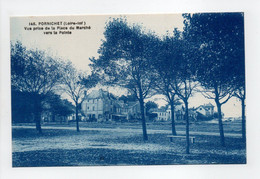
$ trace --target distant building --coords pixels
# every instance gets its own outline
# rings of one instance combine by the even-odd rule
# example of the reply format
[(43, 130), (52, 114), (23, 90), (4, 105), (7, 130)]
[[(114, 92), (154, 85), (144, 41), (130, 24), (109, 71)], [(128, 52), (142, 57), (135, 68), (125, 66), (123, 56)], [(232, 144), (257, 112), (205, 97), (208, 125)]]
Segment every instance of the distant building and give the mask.
[(159, 121), (168, 121), (171, 117), (170, 118), (170, 113), (166, 110), (162, 109), (158, 109), (158, 110), (154, 112), (158, 115), (157, 116), (156, 120)]
[[(73, 109), (74, 113), (70, 114), (67, 118), (68, 121), (76, 121), (76, 116), (75, 109), (74, 111)], [(79, 121), (86, 121), (85, 117), (84, 116), (81, 111), (82, 110), (79, 110), (78, 115)]]
[[(156, 113), (157, 115), (156, 121), (167, 121), (171, 120), (172, 116), (171, 115), (171, 110), (169, 105), (166, 110), (164, 109), (158, 109), (153, 111), (153, 113)], [(185, 120), (185, 109), (183, 105), (179, 104), (175, 106), (174, 117), (175, 120), (177, 121), (181, 121)], [(197, 108), (189, 108), (188, 113), (189, 111), (189, 119), (193, 121), (197, 121), (198, 119), (198, 115)], [(208, 110), (211, 112), (205, 112), (205, 114), (209, 114), (208, 113), (213, 115), (214, 111), (210, 105), (205, 105), (207, 106), (205, 110), (205, 108), (202, 108), (203, 112)], [(214, 106), (213, 107), (214, 109)]]
[(135, 118), (139, 118), (140, 114), (140, 106), (138, 102), (131, 102), (125, 103), (122, 101), (117, 99), (111, 94), (106, 91), (101, 90), (93, 90), (90, 94), (86, 95), (82, 103), (82, 111), (88, 120), (94, 119), (98, 121), (119, 120), (130, 120)]
[[(177, 104), (179, 105), (176, 105), (174, 109), (175, 109), (174, 112), (175, 116), (174, 114), (174, 119), (177, 120), (182, 121), (180, 120), (184, 120), (184, 115), (185, 113), (184, 108), (181, 104)], [(170, 116), (170, 118), (168, 119), (172, 120), (171, 117), (171, 110), (169, 105), (169, 108), (167, 110)]]
[[(167, 121), (171, 120), (171, 110), (169, 105), (166, 109), (158, 109), (153, 111), (153, 113), (156, 113), (157, 115), (156, 121)], [(180, 104), (179, 104), (175, 106), (175, 112), (174, 110), (175, 120), (183, 120), (184, 110), (183, 106)]]
[(81, 110), (82, 108), (82, 111), (88, 119), (96, 119), (98, 120), (109, 119), (112, 112), (113, 114), (116, 110), (115, 106), (113, 104), (114, 100), (113, 96), (109, 95), (109, 93), (105, 91), (101, 90), (93, 90), (90, 94), (86, 95), (82, 103)]
[(139, 119), (141, 116), (140, 106), (139, 102), (128, 102), (124, 103), (123, 101), (115, 101), (115, 103), (114, 103), (116, 107), (116, 113), (112, 114), (112, 119), (120, 119), (120, 118), (128, 120), (135, 119)]
[(212, 117), (214, 114), (214, 106), (210, 103), (202, 105), (200, 105), (200, 106), (196, 108), (196, 112), (197, 112), (206, 117)]

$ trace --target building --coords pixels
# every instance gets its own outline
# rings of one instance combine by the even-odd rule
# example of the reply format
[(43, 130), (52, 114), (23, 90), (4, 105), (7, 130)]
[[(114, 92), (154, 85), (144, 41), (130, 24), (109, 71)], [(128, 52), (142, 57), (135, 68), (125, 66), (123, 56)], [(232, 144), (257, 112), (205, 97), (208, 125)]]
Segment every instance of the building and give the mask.
[(159, 121), (168, 121), (171, 117), (169, 111), (168, 111), (164, 109), (159, 109), (156, 111), (154, 112), (158, 115), (157, 116), (156, 120)]
[(91, 120), (92, 119), (102, 120), (106, 119), (105, 120), (110, 118), (111, 113), (114, 113), (116, 109), (115, 108), (113, 104), (114, 100), (114, 97), (109, 94), (108, 92), (101, 90), (93, 90), (90, 94), (86, 95), (82, 103), (81, 107), (82, 111), (87, 118), (87, 119)]
[(82, 111), (86, 117), (87, 119), (91, 120), (91, 119), (99, 121), (120, 120), (128, 120), (135, 119), (139, 118), (141, 112), (140, 111), (140, 106), (138, 102), (130, 102), (124, 103), (124, 101), (119, 100), (111, 94), (106, 91), (101, 90), (93, 90), (90, 94), (86, 95), (82, 103)]
[(214, 106), (210, 103), (202, 105), (201, 104), (198, 108), (197, 106), (196, 112), (206, 117), (213, 117), (214, 113)]
[[(175, 109), (174, 114), (175, 114), (174, 117), (175, 120), (180, 120), (178, 121), (184, 120), (184, 116), (185, 112), (184, 108), (181, 104), (177, 104), (179, 105), (176, 105), (174, 109)], [(169, 120), (170, 119), (171, 121), (171, 112), (170, 105), (167, 110), (170, 116)]]
[[(157, 114), (156, 122), (157, 121), (170, 121), (172, 119), (170, 106), (168, 106), (166, 110), (164, 109), (157, 109), (157, 110), (153, 112)], [(174, 117), (175, 120), (177, 121), (181, 121), (185, 119), (184, 117), (185, 113), (185, 108), (180, 104), (179, 104), (175, 106)], [(197, 120), (197, 113), (195, 109), (194, 108), (190, 108), (189, 111), (189, 119), (195, 121)]]
[[(203, 119), (209, 119), (213, 118), (214, 114), (214, 106), (210, 103), (202, 105), (196, 108), (189, 108), (189, 119), (193, 121), (195, 121)], [(161, 108), (161, 109), (154, 110), (152, 113), (155, 113), (157, 116), (155, 120), (158, 121), (167, 121), (171, 120), (171, 110), (169, 105), (166, 109)], [(179, 104), (175, 106), (175, 112), (174, 110), (175, 119), (176, 121), (180, 121), (184, 120), (185, 110), (184, 106), (180, 104)]]
[[(152, 112), (157, 114), (156, 122), (157, 121), (167, 121), (171, 120), (171, 111), (170, 106), (167, 106), (166, 109), (160, 108), (162, 109), (158, 109), (154, 111)], [(175, 120), (183, 120), (184, 110), (183, 106), (180, 104), (179, 104), (175, 106)]]
[(118, 100), (114, 102), (114, 104), (116, 108), (116, 112), (112, 114), (112, 120), (120, 120), (124, 119), (128, 121), (131, 120), (135, 119), (139, 119), (141, 117), (141, 113), (140, 106), (139, 102), (128, 102), (124, 103), (123, 101), (120, 101)]

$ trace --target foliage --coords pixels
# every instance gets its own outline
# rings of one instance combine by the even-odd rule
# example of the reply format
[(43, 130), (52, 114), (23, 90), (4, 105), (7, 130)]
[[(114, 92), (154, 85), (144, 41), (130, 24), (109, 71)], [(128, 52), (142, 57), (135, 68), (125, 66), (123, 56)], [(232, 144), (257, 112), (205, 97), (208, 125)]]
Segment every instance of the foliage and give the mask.
[(214, 99), (218, 108), (219, 124), (221, 140), (222, 145), (225, 146), (224, 135), (221, 113), (221, 106), (227, 102), (232, 97), (234, 89), (234, 85), (232, 83), (235, 79), (239, 81), (235, 74), (238, 69), (244, 71), (243, 63), (244, 59), (244, 50), (243, 13), (199, 13), (197, 14), (184, 14), (185, 22), (184, 38), (189, 39), (190, 46), (196, 49), (196, 53), (193, 54), (195, 57), (197, 72), (197, 79), (204, 88), (201, 94), (210, 99)]
[[(196, 56), (198, 72), (197, 78), (200, 82), (202, 86), (215, 95), (215, 88), (218, 88), (219, 98), (225, 100), (226, 96), (230, 97), (232, 92), (232, 81), (239, 70), (242, 74), (240, 78), (243, 79), (244, 69), (244, 49), (243, 16), (241, 13), (198, 13), (200, 14), (184, 15), (186, 19), (186, 30), (185, 36), (197, 50)], [(215, 98), (206, 92), (204, 94), (209, 98)], [(237, 81), (242, 81), (237, 78)]]
[(46, 111), (50, 111), (52, 114), (54, 118), (53, 117), (54, 121), (55, 116), (59, 116), (66, 117), (74, 113), (74, 109), (73, 111), (74, 106), (67, 100), (62, 100), (60, 96), (56, 94), (52, 93), (49, 93), (44, 102), (48, 105), (47, 106), (45, 109)]
[(174, 87), (177, 82), (177, 72), (179, 67), (178, 65), (180, 61), (182, 58), (183, 53), (180, 36), (182, 34), (176, 29), (174, 29), (174, 36), (172, 37), (168, 35), (167, 35), (160, 41), (157, 49), (157, 53), (152, 63), (154, 72), (156, 77), (154, 83), (155, 89), (158, 93), (163, 95), (165, 96), (167, 101), (170, 106), (171, 111), (172, 127), (172, 133), (173, 135), (177, 135), (177, 133), (175, 127), (175, 106), (178, 101), (176, 92)]
[(55, 85), (59, 82), (61, 76), (60, 75), (58, 70), (59, 68), (59, 64), (56, 60), (49, 56), (43, 51), (37, 50), (39, 49), (33, 50), (28, 50), (19, 42), (14, 43), (16, 44), (11, 44), (11, 78), (12, 86), (16, 88), (17, 90), (27, 92), (33, 93), (39, 95), (44, 95), (51, 91)]
[(132, 102), (138, 101), (137, 100), (134, 94), (129, 94), (131, 95), (123, 95), (118, 98), (119, 100), (123, 100), (125, 102), (123, 103)]
[(14, 123), (19, 122), (17, 123), (24, 122), (33, 122), (33, 110), (34, 112), (33, 100), (31, 94), (27, 92), (21, 92), (17, 90), (14, 89), (14, 87), (12, 87), (11, 96), (12, 96), (11, 101), (12, 99), (12, 109), (11, 107), (12, 113), (12, 122)]
[(20, 41), (11, 44), (11, 78), (12, 90), (16, 90), (21, 92), (30, 93), (33, 105), (33, 109), (34, 119), (36, 123), (36, 128), (40, 134), (41, 132), (41, 124), (40, 124), (42, 108), (42, 102), (47, 94), (51, 92), (56, 85), (60, 82), (60, 78), (59, 67), (60, 65), (58, 61), (47, 55), (45, 51), (42, 51), (37, 49), (33, 50), (29, 50), (24, 47)]
[(150, 110), (153, 109), (158, 109), (158, 104), (152, 101), (149, 101), (145, 103), (146, 115), (147, 117), (148, 115), (149, 120), (154, 120), (157, 116), (157, 114), (151, 112)]
[(149, 111), (151, 109), (157, 109), (158, 108), (158, 104), (152, 101), (148, 101), (145, 105), (146, 109), (146, 111)]
[(67, 63), (63, 63), (63, 65), (61, 69), (62, 77), (61, 91), (66, 93), (71, 99), (74, 103), (74, 105), (78, 105), (81, 101), (84, 96), (85, 86), (81, 83), (81, 79), (85, 77), (83, 76), (86, 74), (80, 73), (79, 73), (71, 62), (65, 62)]
[(90, 73), (92, 74), (88, 76), (82, 76), (84, 77), (80, 76), (81, 81), (79, 82), (86, 87), (85, 88), (85, 89), (89, 89), (95, 87), (101, 79), (99, 78), (98, 74), (94, 73)]
[(142, 118), (143, 134), (144, 140), (148, 140), (146, 129), (144, 109), (144, 99), (152, 95), (152, 87), (154, 79), (153, 74), (150, 70), (150, 58), (154, 55), (157, 43), (157, 39), (154, 35), (150, 34), (145, 34), (142, 30), (140, 26), (134, 25), (129, 25), (126, 20), (119, 18), (121, 19), (114, 19), (108, 22), (106, 25), (104, 34), (105, 38), (98, 52), (100, 55), (98, 59), (92, 58), (91, 61), (93, 62), (92, 66), (97, 73), (102, 74), (102, 77), (101, 77), (106, 84), (119, 86), (128, 89), (130, 93), (135, 95), (136, 99), (139, 101), (141, 110)]
[(60, 86), (60, 90), (68, 95), (74, 103), (74, 105), (77, 105), (81, 103), (84, 96), (90, 88), (94, 87), (98, 82), (99, 79), (97, 75), (92, 73), (91, 75), (87, 75), (86, 73), (78, 71), (72, 63), (68, 61), (63, 63), (61, 69), (62, 78), (62, 82)]
[(76, 122), (76, 126), (78, 133), (79, 131), (79, 115), (78, 115), (81, 105), (81, 103), (85, 95), (86, 93), (87, 95), (87, 90), (93, 87), (97, 84), (98, 80), (98, 76), (94, 74), (87, 76), (85, 73), (79, 72), (77, 70), (71, 62), (67, 62), (62, 64), (61, 73), (63, 74), (61, 87), (61, 91), (66, 93), (73, 101), (75, 106)]
[[(105, 83), (111, 85), (117, 85), (129, 89), (131, 93), (135, 95), (138, 100), (142, 97), (145, 98), (150, 94), (152, 83), (151, 73), (149, 71), (149, 61), (148, 57), (152, 55), (148, 53), (152, 51), (150, 48), (153, 36), (148, 34), (148, 35), (143, 33), (140, 26), (130, 26), (126, 21), (122, 19), (114, 19), (113, 21), (109, 21), (106, 26), (106, 30), (104, 34), (106, 40), (104, 40), (98, 52), (102, 55), (98, 59), (92, 58), (91, 60), (93, 63), (92, 67), (98, 72), (104, 72), (103, 79), (105, 79)], [(139, 94), (139, 88), (142, 88), (142, 94)]]
[[(206, 116), (200, 113), (197, 113), (196, 119), (199, 121), (208, 121), (213, 119), (215, 117), (213, 116)], [(219, 114), (216, 114), (216, 117), (219, 117), (217, 115)]]
[(190, 44), (188, 39), (184, 38), (184, 32), (182, 33), (175, 28), (173, 37), (166, 36), (164, 41), (162, 53), (164, 53), (158, 57), (164, 61), (159, 62), (158, 66), (162, 66), (162, 69), (156, 70), (160, 73), (160, 78), (162, 78), (162, 86), (161, 90), (168, 100), (170, 104), (172, 113), (172, 131), (173, 135), (177, 135), (176, 134), (174, 123), (174, 105), (178, 102), (175, 97), (176, 95), (181, 100), (182, 100), (185, 106), (185, 110), (186, 132), (186, 151), (187, 155), (190, 151), (189, 130), (189, 112), (188, 101), (197, 85), (196, 78), (196, 73), (195, 62), (192, 55), (190, 55), (194, 53), (194, 48)]

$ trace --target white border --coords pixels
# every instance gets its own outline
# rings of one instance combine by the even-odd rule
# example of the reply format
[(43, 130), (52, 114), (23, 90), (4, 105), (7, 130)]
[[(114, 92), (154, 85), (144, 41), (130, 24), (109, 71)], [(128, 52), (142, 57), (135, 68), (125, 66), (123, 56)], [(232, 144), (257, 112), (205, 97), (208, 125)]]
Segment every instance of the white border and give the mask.
[[(39, 1), (31, 0), (0, 0), (0, 28), (1, 42), (0, 57), (0, 137), (0, 178), (6, 179), (10, 179), (51, 178), (143, 178), (206, 178), (226, 178), (230, 179), (247, 178), (259, 178), (259, 157), (260, 145), (259, 136), (260, 132), (259, 128), (260, 124), (258, 103), (260, 94), (259, 76), (260, 58), (259, 52), (260, 22), (258, 10), (260, 4), (258, 0), (249, 0), (245, 1), (239, 0), (196, 0), (192, 1), (184, 0), (144, 0), (146, 1), (136, 0), (120, 1), (115, 0), (109, 1), (91, 0), (87, 1), (81, 0), (66, 0), (62, 1), (44, 0)], [(10, 87), (9, 34), (9, 16), (16, 16), (47, 15), (67, 15), (96, 14), (130, 14), (135, 13), (139, 14), (150, 13), (171, 13), (194, 12), (245, 12), (246, 48), (247, 91), (247, 137), (248, 141), (247, 152), (248, 165), (201, 165), (187, 166), (181, 165), (166, 166), (114, 167), (70, 167), (48, 168), (11, 168), (11, 140), (10, 99)]]

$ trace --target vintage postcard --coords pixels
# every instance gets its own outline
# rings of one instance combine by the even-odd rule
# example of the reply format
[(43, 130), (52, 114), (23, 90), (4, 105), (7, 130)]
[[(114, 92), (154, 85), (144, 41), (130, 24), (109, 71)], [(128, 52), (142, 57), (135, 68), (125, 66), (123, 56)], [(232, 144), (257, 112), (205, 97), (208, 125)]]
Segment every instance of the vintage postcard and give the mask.
[(10, 17), (11, 90), (12, 116), (12, 167), (93, 166), (153, 165), (214, 164), (246, 164), (246, 117), (244, 24), (244, 13), (194, 13), (172, 14), (104, 15)]

